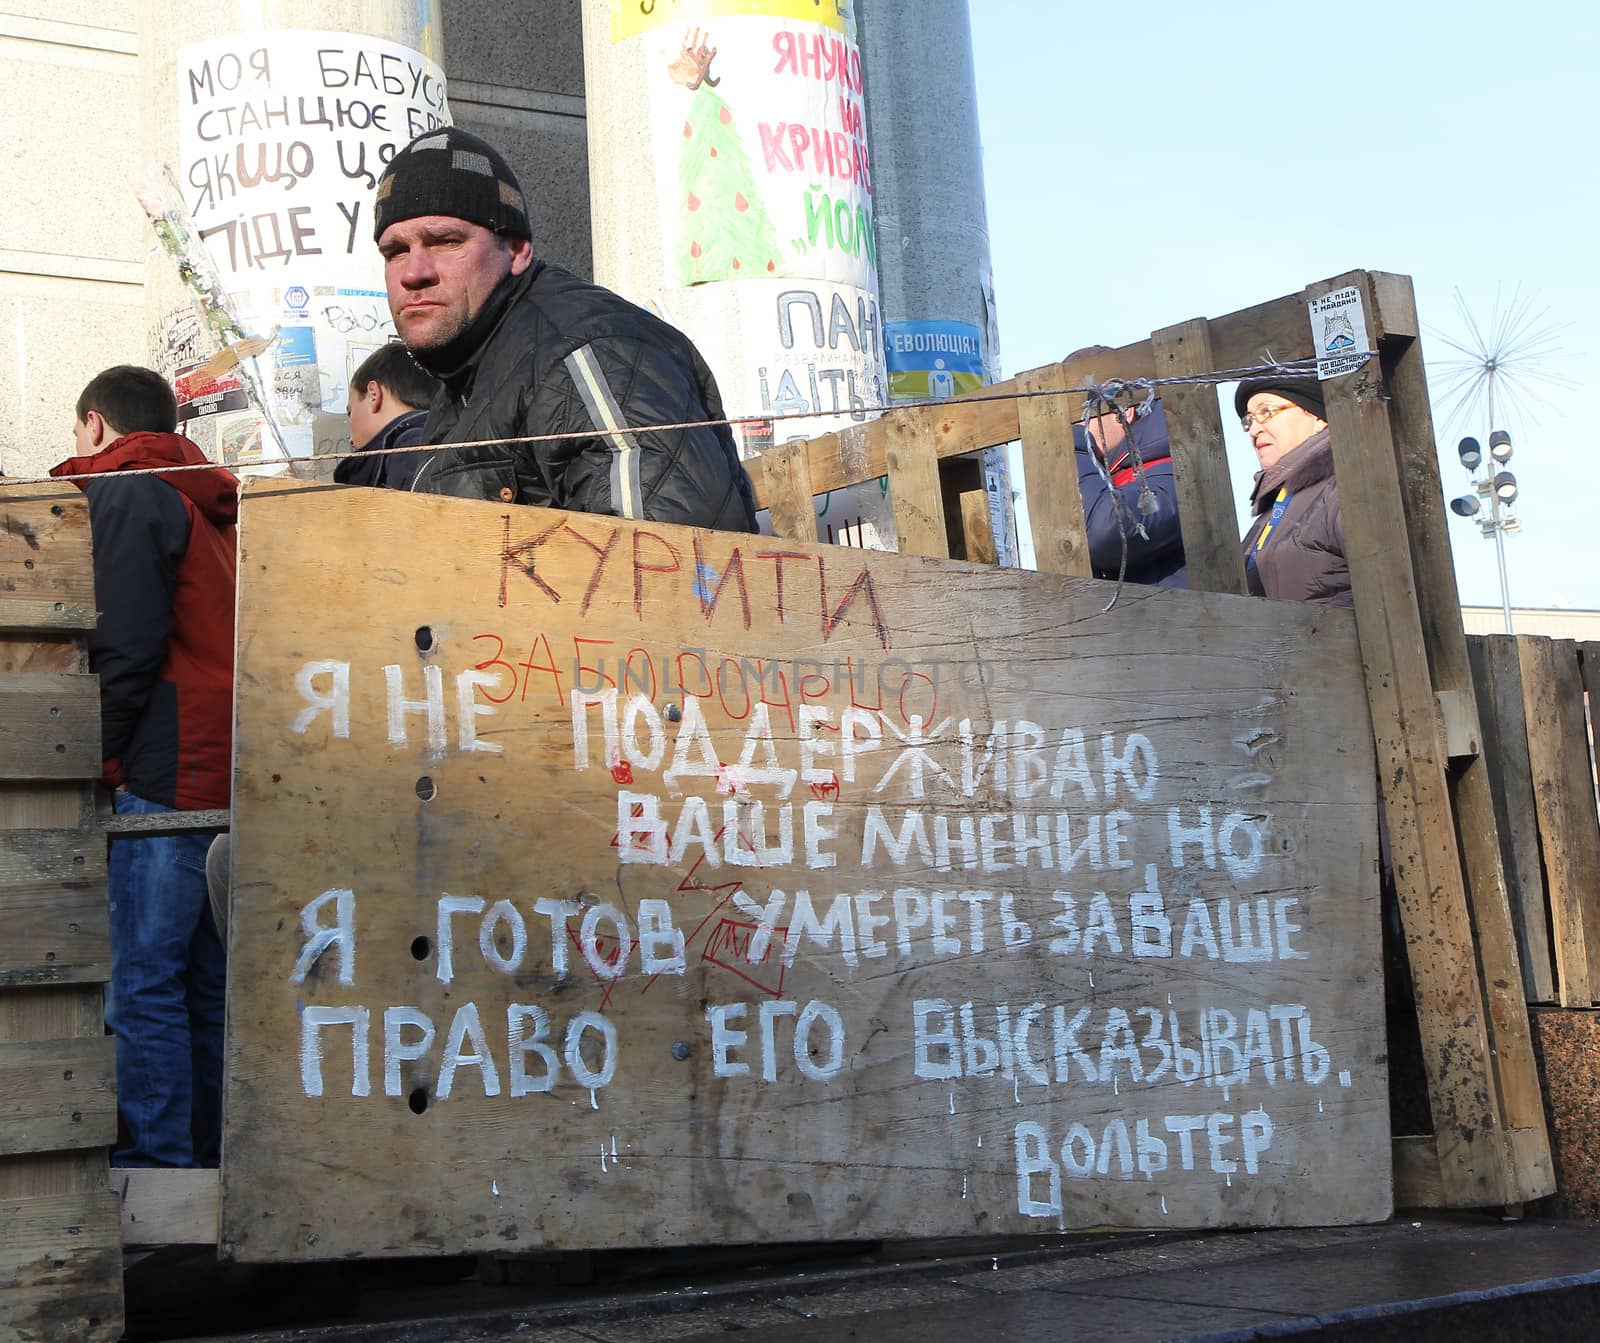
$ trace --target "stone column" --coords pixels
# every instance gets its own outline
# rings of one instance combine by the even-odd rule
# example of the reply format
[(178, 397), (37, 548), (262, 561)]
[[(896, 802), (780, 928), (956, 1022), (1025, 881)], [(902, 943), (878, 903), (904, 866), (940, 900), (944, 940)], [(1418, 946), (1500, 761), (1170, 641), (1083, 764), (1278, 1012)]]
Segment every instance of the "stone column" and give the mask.
[[(968, 0), (857, 0), (865, 78), (867, 135), (874, 151), (874, 200), (889, 391), (892, 400), (926, 400), (972, 391), (1000, 375)], [(1016, 564), (1015, 518), (1005, 449), (981, 453), (997, 552), (1003, 564)]]
[[(841, 429), (872, 416), (885, 397), (871, 157), (862, 104), (861, 61), (850, 0), (818, 5), (790, 0), (757, 0), (736, 13), (708, 0), (650, 6), (583, 0), (584, 38), (595, 278), (669, 320), (694, 339), (716, 375), (729, 416), (763, 417), (737, 433), (746, 456), (772, 444)], [(852, 497), (819, 501), (822, 535), (859, 544), (893, 545), (892, 515), (875, 483)]]
[[(177, 233), (172, 250), (154, 248), (146, 264), (146, 314), (152, 337), (149, 360), (178, 385), (182, 429), (218, 460), (237, 466), (339, 450), (349, 441), (344, 413), (350, 371), (374, 348), (392, 338), (381, 265), (372, 240), (371, 194), (383, 164), (416, 134), (450, 120), (442, 70), (438, 7), (427, 0), (207, 0), (141, 0), (139, 39), (142, 165), (124, 165), (127, 173), (158, 164), (170, 173), (177, 192), (167, 233)], [(219, 317), (205, 330), (179, 264), (185, 252), (198, 267), (208, 258), (239, 327), (250, 337), (275, 337), (266, 352), (234, 369), (194, 372), (239, 335)], [(270, 411), (267, 425), (240, 382), (253, 379)]]

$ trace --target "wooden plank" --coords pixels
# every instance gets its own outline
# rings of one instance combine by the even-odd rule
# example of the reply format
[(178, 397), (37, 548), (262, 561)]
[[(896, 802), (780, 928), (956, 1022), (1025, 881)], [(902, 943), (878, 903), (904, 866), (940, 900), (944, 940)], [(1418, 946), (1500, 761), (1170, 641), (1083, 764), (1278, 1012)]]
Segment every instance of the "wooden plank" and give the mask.
[(1518, 649), (1512, 635), (1471, 636), (1468, 641), (1479, 708), (1485, 763), (1490, 776), (1505, 877), (1517, 937), (1525, 994), (1531, 1002), (1552, 1003), (1557, 998), (1531, 771)]
[[(1462, 620), (1423, 357), (1410, 282), (1405, 276), (1368, 276), (1366, 291), (1387, 384), (1396, 463), (1415, 582), (1421, 628), (1434, 691), (1469, 707), (1475, 698)], [(1538, 1076), (1488, 769), (1480, 758), (1457, 757), (1447, 777), (1476, 944), (1502, 1123), (1509, 1129), (1546, 1130), (1546, 1116)], [(1505, 1203), (1524, 1202), (1554, 1191), (1537, 1183), (1505, 1190)], [(1547, 1159), (1535, 1164), (1546, 1173), (1545, 1180), (1551, 1165)]]
[[(1383, 374), (1374, 360), (1356, 373), (1322, 383), (1328, 412), (1380, 780), (1390, 836), (1394, 874), (1413, 979), (1444, 1189), (1451, 1206), (1490, 1206), (1507, 1202), (1515, 1183), (1507, 1170), (1485, 1007), (1446, 777), (1446, 756), (1423, 643), (1412, 565), (1395, 555), (1394, 539), (1406, 531)], [(1306, 298), (1366, 279), (1359, 273), (1307, 290)]]
[(173, 1245), (216, 1245), (220, 1197), (219, 1171), (212, 1169), (113, 1169), (109, 1182), (121, 1208), (122, 1243), (125, 1248)]
[(84, 639), (62, 634), (24, 639), (0, 635), (0, 676), (15, 673), (55, 674), (64, 673), (87, 673), (89, 669)]
[(1432, 1209), (1450, 1206), (1446, 1196), (1441, 1175), (1437, 1144), (1433, 1135), (1405, 1135), (1392, 1138), (1394, 1199), (1396, 1212), (1407, 1209)]
[(110, 978), (110, 960), (104, 839), (92, 830), (0, 830), (0, 986), (78, 982), (101, 983)]
[[(1247, 590), (1233, 488), (1228, 467), (1217, 389), (1214, 385), (1187, 386), (1173, 385), (1160, 388), (1173, 461), (1188, 582), (1190, 589), (1244, 594)], [(1160, 377), (1184, 376), (1216, 369), (1207, 321), (1198, 318), (1152, 333), (1151, 344)]]
[(1480, 755), (1482, 734), (1475, 702), (1463, 690), (1437, 691), (1435, 698), (1447, 755), (1453, 762)]
[(100, 773), (101, 751), (98, 679), (91, 675), (16, 674), (0, 678), (0, 780), (49, 780), (94, 778)]
[(0, 491), (0, 631), (79, 630), (93, 629), (96, 619), (87, 501), (78, 489), (57, 485), (9, 486)]
[[(1063, 1227), (1318, 1224), (1386, 1217), (1390, 1203), (1375, 797), (1354, 622), (1349, 612), (1158, 588), (1106, 612), (1104, 583), (931, 559), (783, 542), (533, 510), (497, 506), (400, 492), (299, 490), (248, 484), (243, 502), (234, 859), (241, 897), (233, 912), (221, 1250), (242, 1261), (1057, 1230)], [(695, 543), (726, 583), (712, 611), (695, 592)], [(393, 741), (389, 727), (387, 666), (400, 667)], [(428, 537), (400, 560), (378, 537)], [(564, 673), (578, 652), (592, 708)], [(408, 709), (433, 674), (438, 710)], [(1106, 1156), (1107, 1178), (1082, 1162), (1089, 1143)], [(443, 634), (419, 654), (415, 629)]]
[[(1592, 763), (1600, 762), (1600, 642), (1580, 641), (1578, 647), (1581, 673), (1586, 697), (1586, 718), (1588, 730), (1588, 744)], [(1600, 807), (1600, 797), (1596, 804)]]
[(1600, 848), (1591, 767), (1585, 743), (1581, 678), (1573, 642), (1516, 635), (1522, 680), (1529, 756), (1549, 902), (1559, 1001), (1564, 1006), (1591, 1006), (1600, 989)]
[[(1018, 403), (1021, 452), (1030, 527), (1034, 538), (1035, 566), (1040, 572), (1090, 576), (1091, 566), (1083, 501), (1078, 476), (1072, 429), (1072, 417), (1066, 396), (1035, 395)], [(1014, 380), (1022, 392), (1037, 393), (1065, 389), (1069, 384), (1062, 366), (1052, 366), (1022, 374)]]
[[(935, 450), (940, 460), (1016, 441), (1019, 436), (1017, 378), (942, 403), (936, 410)], [(811, 486), (817, 495), (886, 475), (889, 426), (892, 415), (807, 441)], [(1141, 341), (1104, 354), (1091, 355), (1047, 367), (1059, 369), (1067, 387), (1078, 387), (1090, 376), (1132, 379), (1154, 377), (1154, 366), (1149, 341)], [(764, 481), (759, 473), (751, 477), (759, 507), (767, 507)], [(1065, 397), (1069, 418), (1082, 411), (1082, 394)]]
[(899, 553), (944, 558), (950, 555), (934, 435), (933, 410), (903, 410), (886, 417), (887, 431), (886, 461), (891, 506), (893, 510)]
[(108, 836), (171, 836), (201, 834), (228, 829), (232, 814), (225, 808), (189, 811), (145, 814), (107, 815), (102, 822), (102, 829)]
[(0, 1337), (11, 1343), (96, 1343), (118, 1339), (123, 1333), (121, 1240), (117, 1202), (105, 1187), (94, 1191), (33, 1198), (0, 1198)]
[(0, 1044), (0, 1157), (92, 1147), (107, 1148), (116, 1141), (117, 1127), (114, 1041), (105, 1035), (96, 1038), (45, 1040)]
[[(1275, 361), (1284, 362), (1311, 357), (1314, 353), (1304, 295), (1288, 295), (1213, 318), (1209, 321), (1209, 337), (1216, 368), (1220, 370), (1252, 367)], [(1341, 287), (1330, 280), (1322, 289)]]
[(993, 565), (998, 564), (987, 491), (981, 488), (961, 492), (960, 501), (965, 557), (969, 562)]
[(817, 541), (817, 520), (813, 491), (810, 483), (808, 448), (803, 441), (772, 446), (762, 454), (760, 474), (765, 482), (764, 497), (769, 510), (774, 535), (798, 540)]

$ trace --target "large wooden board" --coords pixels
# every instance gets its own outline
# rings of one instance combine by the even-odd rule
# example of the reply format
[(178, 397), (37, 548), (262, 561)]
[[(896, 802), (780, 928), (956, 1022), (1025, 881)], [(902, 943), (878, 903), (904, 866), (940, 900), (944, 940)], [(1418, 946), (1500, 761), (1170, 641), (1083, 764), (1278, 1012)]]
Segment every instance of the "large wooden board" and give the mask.
[(1103, 612), (1110, 584), (924, 559), (384, 492), (253, 484), (243, 507), (222, 1252), (243, 1259), (1040, 1231), (1099, 1225), (1165, 1227), (1353, 1222), (1387, 1216), (1390, 1187), (1376, 880), (1375, 775), (1353, 622), (1349, 612), (1147, 588)]

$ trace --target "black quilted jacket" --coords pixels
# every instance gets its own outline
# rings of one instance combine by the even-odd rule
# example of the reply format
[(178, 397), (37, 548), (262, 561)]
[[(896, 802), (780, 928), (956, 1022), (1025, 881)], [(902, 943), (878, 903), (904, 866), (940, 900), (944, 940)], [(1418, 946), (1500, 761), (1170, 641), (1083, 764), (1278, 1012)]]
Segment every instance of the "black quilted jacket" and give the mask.
[(419, 491), (738, 531), (755, 531), (754, 496), (727, 426), (623, 432), (625, 428), (723, 418), (724, 412), (712, 374), (687, 336), (635, 305), (558, 267), (537, 260), (490, 300), (501, 313), (482, 342), (461, 368), (438, 372), (445, 384), (430, 408), (422, 442), (449, 444), (547, 434), (580, 434), (553, 442), (492, 444), (430, 453), (411, 488)]

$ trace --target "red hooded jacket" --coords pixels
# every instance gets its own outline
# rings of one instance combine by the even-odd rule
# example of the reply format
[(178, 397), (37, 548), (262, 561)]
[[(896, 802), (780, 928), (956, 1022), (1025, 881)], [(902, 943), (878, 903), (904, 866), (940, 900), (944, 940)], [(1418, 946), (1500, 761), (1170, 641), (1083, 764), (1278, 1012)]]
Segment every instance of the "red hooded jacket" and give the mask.
[[(89, 503), (98, 623), (90, 642), (90, 666), (101, 678), (104, 779), (111, 786), (123, 785), (143, 799), (181, 810), (228, 807), (231, 793), (231, 745), (236, 559), (237, 478), (229, 471), (211, 465), (196, 444), (176, 434), (138, 432), (125, 435), (94, 455), (69, 459), (51, 469), (55, 476), (91, 473), (101, 478), (78, 482)], [(130, 469), (205, 464), (209, 469), (148, 476), (121, 475)]]

